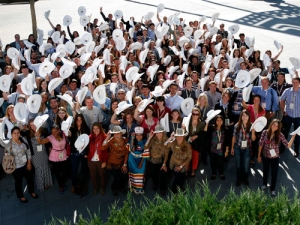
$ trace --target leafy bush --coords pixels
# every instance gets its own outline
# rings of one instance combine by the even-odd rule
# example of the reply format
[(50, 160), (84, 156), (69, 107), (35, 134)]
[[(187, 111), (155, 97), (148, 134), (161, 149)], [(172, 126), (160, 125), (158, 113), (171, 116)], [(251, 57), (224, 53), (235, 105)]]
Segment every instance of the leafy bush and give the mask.
[[(213, 225), (217, 225), (245, 224), (249, 225), (256, 224), (300, 224), (300, 211), (298, 193), (291, 200), (283, 187), (280, 195), (275, 198), (271, 198), (265, 192), (258, 190), (252, 190), (248, 189), (244, 190), (238, 195), (231, 189), (228, 194), (221, 200), (217, 199), (218, 192), (212, 194), (207, 183), (196, 187), (195, 192), (188, 189), (184, 192), (180, 192), (176, 195), (171, 195), (166, 199), (156, 196), (154, 200), (147, 199), (138, 205), (132, 199), (130, 194), (122, 207), (118, 207), (115, 203), (110, 210), (110, 216), (105, 224), (100, 216), (100, 213), (91, 215), (89, 219), (84, 218), (80, 215), (76, 224), (83, 225), (142, 225), (154, 225), (186, 224), (197, 225), (202, 224)], [(64, 220), (52, 219), (49, 224), (54, 225), (63, 225), (72, 224)]]

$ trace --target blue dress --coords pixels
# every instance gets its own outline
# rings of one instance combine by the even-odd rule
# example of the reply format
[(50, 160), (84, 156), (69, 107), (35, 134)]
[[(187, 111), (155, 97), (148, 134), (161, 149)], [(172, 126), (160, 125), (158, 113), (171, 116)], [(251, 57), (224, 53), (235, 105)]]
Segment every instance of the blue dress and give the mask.
[[(129, 154), (128, 160), (129, 180), (129, 186), (131, 190), (135, 190), (139, 191), (143, 190), (144, 182), (144, 176), (146, 168), (146, 162), (149, 157), (150, 157), (150, 153), (148, 149), (145, 150), (144, 148), (146, 141), (147, 140), (144, 140), (137, 142), (137, 146), (134, 150), (134, 152), (132, 148)], [(141, 168), (138, 168), (142, 160), (143, 160)]]

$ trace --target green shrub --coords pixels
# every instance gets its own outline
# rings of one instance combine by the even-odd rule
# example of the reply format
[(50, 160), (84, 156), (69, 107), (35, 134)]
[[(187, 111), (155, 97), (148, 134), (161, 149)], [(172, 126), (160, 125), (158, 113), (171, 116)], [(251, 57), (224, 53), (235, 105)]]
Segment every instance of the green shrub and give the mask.
[[(209, 188), (208, 184), (197, 185), (194, 191), (188, 189), (175, 195), (171, 194), (166, 200), (157, 195), (153, 200), (145, 199), (139, 203), (134, 202), (130, 194), (122, 207), (118, 207), (116, 202), (110, 210), (110, 215), (107, 222), (104, 223), (100, 216), (100, 213), (91, 215), (89, 219), (84, 218), (80, 215), (76, 224), (83, 225), (103, 225), (101, 224), (111, 225), (176, 225), (186, 224), (195, 225), (203, 224), (210, 225), (228, 225), (245, 224), (249, 225), (260, 224), (264, 224), (268, 225), (272, 224), (300, 224), (300, 211), (298, 193), (292, 198), (289, 198), (284, 188), (276, 198), (272, 198), (266, 193), (259, 190), (244, 189), (237, 195), (232, 188), (228, 194), (220, 200), (217, 196), (219, 191), (212, 193)], [(64, 220), (52, 219), (49, 224), (54, 225), (61, 225), (72, 224)]]

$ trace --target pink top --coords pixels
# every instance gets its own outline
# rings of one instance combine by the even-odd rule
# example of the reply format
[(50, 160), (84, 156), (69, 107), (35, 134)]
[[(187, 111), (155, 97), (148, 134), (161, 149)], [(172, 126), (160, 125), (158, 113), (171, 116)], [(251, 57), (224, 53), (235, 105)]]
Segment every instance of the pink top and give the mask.
[(248, 108), (247, 109), (250, 113), (250, 117), (251, 123), (255, 123), (253, 122), (259, 117), (263, 116), (265, 113), (265, 109), (263, 109), (259, 114), (259, 111), (257, 115), (255, 115), (254, 110), (254, 105), (248, 105)]
[(140, 123), (140, 127), (141, 125), (144, 129), (144, 134), (146, 134), (150, 133), (151, 130), (155, 131), (153, 130), (155, 130), (155, 126), (159, 123), (159, 119), (155, 117), (152, 117), (154, 122), (152, 125), (148, 125), (146, 122), (144, 115), (139, 116), (142, 118), (142, 122)]
[(63, 161), (67, 160), (66, 142), (65, 136), (61, 141), (57, 141), (53, 135), (51, 135), (47, 137), (49, 141), (50, 141), (52, 145), (52, 149), (50, 152), (49, 156), (49, 160), (55, 162)]

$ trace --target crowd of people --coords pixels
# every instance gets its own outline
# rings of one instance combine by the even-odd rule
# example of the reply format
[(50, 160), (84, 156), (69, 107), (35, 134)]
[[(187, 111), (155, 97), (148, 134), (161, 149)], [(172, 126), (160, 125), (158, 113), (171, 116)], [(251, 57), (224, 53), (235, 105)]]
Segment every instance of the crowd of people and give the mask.
[[(106, 193), (108, 183), (106, 174), (110, 173), (113, 178), (111, 189), (113, 196), (129, 191), (142, 195), (145, 190), (145, 181), (151, 179), (154, 191), (159, 190), (160, 195), (166, 195), (169, 187), (174, 194), (185, 186), (187, 176), (195, 177), (200, 163), (211, 166), (210, 179), (226, 180), (224, 165), (229, 154), (235, 157), (236, 165), (236, 186), (249, 185), (249, 169), (257, 163), (263, 163), (262, 191), (267, 188), (269, 169), (271, 168), (270, 196), (276, 197), (276, 182), (279, 164), (279, 155), (294, 144), (294, 156), (298, 157), (299, 152), (300, 100), (298, 69), (300, 59), (293, 59), (294, 69), (286, 69), (287, 65), (281, 66), (279, 58), (284, 47), (276, 41), (279, 52), (276, 56), (269, 49), (262, 55), (260, 50), (254, 47), (254, 39), (241, 32), (235, 39), (239, 25), (230, 26), (227, 31), (223, 22), (218, 28), (214, 26), (219, 14), (213, 14), (212, 21), (203, 17), (198, 20), (187, 22), (177, 13), (169, 17), (161, 17), (164, 7), (161, 3), (155, 13), (147, 13), (140, 22), (133, 17), (125, 21), (128, 12), (117, 11), (106, 16), (100, 6), (100, 18), (95, 18), (91, 23), (84, 7), (79, 7), (78, 12), (84, 33), (80, 36), (78, 31), (71, 31), (71, 17), (65, 16), (63, 22), (66, 32), (60, 23), (54, 26), (50, 20), (50, 12), (46, 12), (45, 16), (53, 30), (46, 37), (40, 29), (36, 38), (33, 34), (22, 40), (19, 34), (15, 34), (15, 41), (1, 49), (0, 62), (1, 74), (0, 81), (1, 109), (0, 142), (7, 152), (12, 152), (15, 158), (16, 168), (13, 174), (17, 197), (23, 202), (28, 202), (22, 191), (22, 180), (26, 178), (30, 195), (37, 199), (36, 190), (43, 191), (51, 187), (55, 176), (61, 195), (67, 190), (66, 182), (71, 178), (71, 193), (88, 194), (87, 183), (91, 180), (94, 195)], [(295, 131), (288, 143), (292, 123)], [(172, 178), (173, 184), (168, 186)]]

